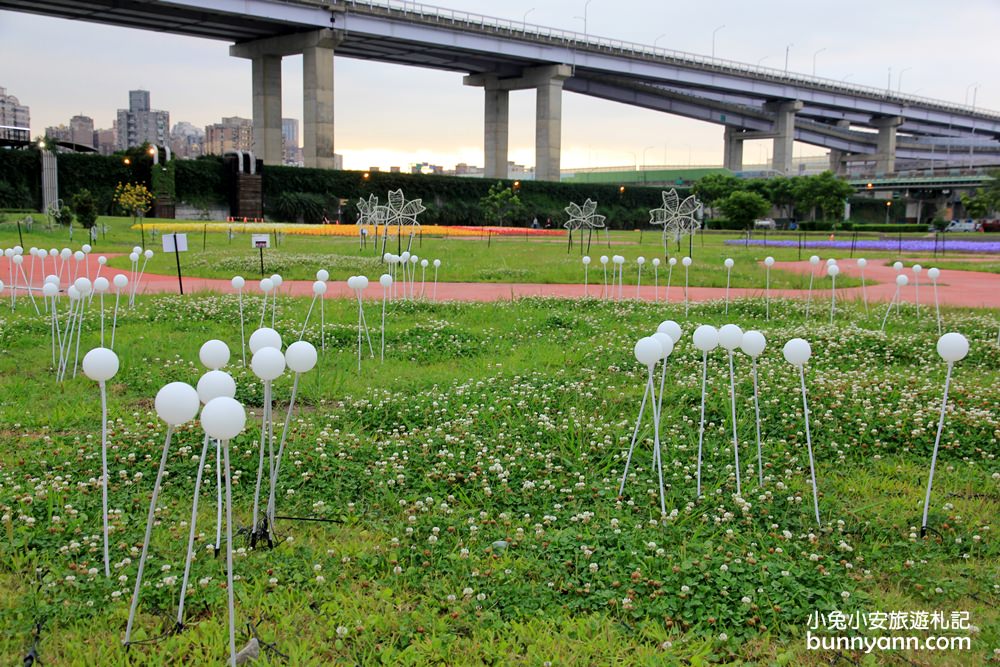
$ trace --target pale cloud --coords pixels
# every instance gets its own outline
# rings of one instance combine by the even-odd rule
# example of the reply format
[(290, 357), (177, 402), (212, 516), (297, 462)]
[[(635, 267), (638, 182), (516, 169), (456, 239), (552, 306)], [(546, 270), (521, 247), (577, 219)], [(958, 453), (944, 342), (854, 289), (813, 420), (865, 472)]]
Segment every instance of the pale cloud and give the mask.
[[(789, 43), (789, 69), (810, 74), (815, 56), (817, 74), (858, 84), (898, 88), (901, 71), (903, 91), (960, 102), (972, 94), (969, 85), (978, 81), (977, 106), (1000, 109), (1000, 87), (994, 83), (994, 29), (1000, 22), (1000, 4), (992, 0), (967, 0), (944, 7), (938, 0), (842, 0), (835, 4), (787, 0), (671, 2), (632, 0), (592, 0), (588, 10), (588, 33), (708, 55), (715, 27), (717, 56), (782, 68)], [(203, 126), (230, 115), (251, 116), (250, 62), (229, 57), (226, 43), (0, 11), (0, 84), (30, 106), (35, 134), (80, 112), (92, 116), (99, 127), (110, 127), (117, 108), (126, 106), (128, 89), (143, 87), (150, 90), (154, 107), (169, 110), (172, 122), (184, 120)], [(348, 168), (406, 166), (411, 162), (430, 162), (452, 167), (457, 161), (482, 165), (483, 90), (462, 86), (461, 73), (433, 71), (340, 58), (336, 59), (336, 144)], [(567, 93), (563, 103), (563, 166), (570, 167), (641, 164), (716, 164), (721, 163), (722, 127)], [(470, 0), (437, 0), (437, 4), (519, 20), (530, 9), (529, 22), (582, 32), (583, 0), (510, 0), (502, 5)], [(534, 161), (534, 96), (528, 91), (511, 95), (510, 159), (529, 166)], [(283, 64), (283, 116), (302, 118), (301, 58), (286, 58)], [(745, 148), (748, 163), (770, 154), (769, 142), (753, 142)], [(796, 144), (796, 155), (822, 154), (823, 150)]]

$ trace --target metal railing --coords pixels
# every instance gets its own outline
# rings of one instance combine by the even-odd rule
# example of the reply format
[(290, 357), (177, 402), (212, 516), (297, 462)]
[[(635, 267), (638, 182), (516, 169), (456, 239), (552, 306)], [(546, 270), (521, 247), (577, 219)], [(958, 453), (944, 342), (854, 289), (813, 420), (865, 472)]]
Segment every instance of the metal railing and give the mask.
[(839, 80), (813, 76), (731, 60), (713, 57), (622, 40), (607, 38), (533, 24), (403, 0), (292, 0), (298, 4), (320, 5), (330, 9), (403, 17), (431, 23), (443, 23), (516, 37), (544, 40), (585, 50), (609, 52), (620, 55), (666, 60), (676, 64), (712, 68), (718, 71), (757, 76), (779, 82), (868, 97), (905, 106), (924, 106), (999, 121), (1000, 113), (971, 106), (869, 86), (849, 85)]

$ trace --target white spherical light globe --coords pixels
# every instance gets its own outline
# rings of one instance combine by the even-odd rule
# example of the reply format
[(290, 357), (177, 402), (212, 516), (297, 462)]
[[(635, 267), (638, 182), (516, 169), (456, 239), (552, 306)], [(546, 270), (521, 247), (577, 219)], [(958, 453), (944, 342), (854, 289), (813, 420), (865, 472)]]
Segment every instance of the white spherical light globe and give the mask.
[(638, 265), (642, 265), (644, 264), (646, 260), (644, 256), (639, 256), (636, 261)]
[(58, 276), (50, 274), (45, 277), (44, 283), (51, 283), (59, 287), (60, 283)]
[(314, 346), (310, 343), (303, 340), (291, 344), (287, 349), (285, 354), (285, 358), (288, 368), (297, 373), (304, 373), (309, 371), (316, 366), (317, 358), (317, 352)]
[(422, 259), (420, 262), (421, 268), (425, 268), (429, 266), (429, 261), (426, 259)]
[(734, 268), (733, 267), (735, 263), (733, 259), (731, 258), (726, 258), (724, 262), (724, 266), (728, 269)]
[(121, 289), (125, 288), (128, 284), (128, 278), (123, 274), (117, 274), (113, 279), (113, 283), (116, 288)]
[(102, 347), (91, 349), (85, 356), (82, 363), (83, 373), (92, 380), (98, 382), (105, 382), (113, 377), (119, 371), (119, 360), (116, 354), (112, 350)]
[(80, 299), (81, 295), (79, 290), (74, 285), (70, 285), (66, 291), (67, 296), (69, 297), (71, 301), (75, 301)]
[(585, 265), (589, 265), (591, 262), (591, 258), (588, 256), (584, 256), (582, 259), (582, 263)]
[(405, 251), (400, 255), (400, 259), (404, 262), (405, 262), (409, 261), (410, 255), (409, 251)]
[(393, 260), (393, 256), (391, 253), (387, 252), (383, 254), (383, 261), (388, 262), (394, 261)]
[(349, 276), (346, 282), (349, 289), (357, 289), (357, 283), (356, 276)]
[(859, 258), (857, 261), (857, 266), (863, 269), (867, 266), (867, 260), (864, 258)]
[(937, 267), (933, 267), (929, 269), (927, 274), (930, 279), (935, 281), (940, 275), (940, 271)]
[(635, 357), (640, 363), (650, 367), (656, 364), (661, 357), (663, 348), (658, 341), (651, 337), (645, 337), (638, 340), (634, 347), (634, 353)]
[(82, 244), (81, 249), (85, 254), (89, 254), (92, 250), (92, 249), (91, 245), (87, 244)]
[(265, 278), (260, 280), (259, 285), (260, 290), (265, 293), (269, 293), (274, 289), (274, 285), (273, 281), (269, 278)]
[(783, 348), (783, 355), (787, 362), (796, 366), (802, 366), (807, 363), (811, 356), (811, 348), (808, 342), (800, 338), (793, 338), (786, 343)]
[(357, 279), (358, 289), (361, 290), (367, 289), (369, 282), (368, 278), (365, 276), (358, 276)]
[(228, 346), (225, 342), (215, 339), (204, 342), (199, 351), (199, 358), (202, 364), (207, 368), (211, 370), (216, 370), (225, 366), (228, 362), (230, 358), (230, 351)]
[(665, 320), (658, 325), (657, 331), (668, 335), (671, 337), (675, 344), (679, 341), (682, 336), (682, 330), (679, 324), (672, 320)]
[(93, 291), (93, 287), (91, 281), (86, 278), (79, 278), (75, 281), (74, 285), (81, 295), (85, 297), (90, 295)]
[(898, 272), (902, 271), (904, 264), (900, 261), (895, 261), (892, 266), (894, 270)]
[(145, 255), (144, 256), (147, 260), (152, 258), (154, 256), (154, 252), (152, 250), (148, 249), (143, 253)]
[(283, 354), (277, 348), (269, 347), (265, 347), (256, 351), (253, 355), (251, 362), (251, 370), (262, 380), (267, 381), (271, 381), (279, 377), (285, 371), (285, 359)]
[(814, 266), (818, 265), (820, 262), (820, 257), (816, 255), (812, 255), (809, 259), (809, 263)]
[(73, 255), (74, 260), (78, 262), (82, 261), (84, 260), (86, 256), (84, 252), (80, 251), (76, 251)]
[(838, 261), (834, 258), (829, 258), (826, 263), (827, 266), (836, 265)]
[(827, 272), (830, 277), (835, 277), (839, 274), (840, 270), (838, 265), (834, 264), (827, 267)]
[(106, 293), (110, 286), (108, 279), (102, 276), (95, 279), (93, 285), (94, 291), (100, 294)]
[(280, 334), (272, 328), (264, 327), (253, 332), (250, 337), (248, 343), (251, 353), (255, 353), (260, 350), (268, 347), (280, 350), (282, 346), (282, 340)]
[(419, 257), (415, 255), (411, 255), (410, 260), (411, 264), (416, 265), (419, 259)]
[(134, 246), (131, 252), (137, 255), (142, 252), (142, 250), (141, 246)]
[(441, 260), (439, 259), (435, 259), (433, 262), (433, 264), (435, 268), (439, 268), (441, 265)]
[(107, 264), (107, 257), (102, 255), (98, 257), (98, 261), (99, 265), (103, 266)]
[(201, 403), (206, 404), (215, 398), (222, 396), (233, 398), (236, 392), (236, 384), (233, 378), (226, 372), (219, 370), (210, 370), (201, 376), (197, 384), (196, 390)]
[(603, 264), (607, 264), (609, 260), (608, 256), (604, 255), (603, 254), (600, 258), (600, 262)]
[(57, 285), (51, 282), (47, 282), (43, 284), (42, 290), (43, 296), (48, 297), (55, 297), (58, 293), (59, 289)]
[(134, 252), (129, 254), (129, 258), (132, 263), (138, 262), (139, 254)]
[[(73, 256), (73, 252), (68, 248), (63, 248), (59, 253), (60, 258), (63, 260), (69, 260)], [(11, 255), (13, 252), (11, 249)]]
[(912, 266), (912, 270), (914, 274), (918, 274), (922, 272), (922, 267), (920, 264), (916, 264)]
[(650, 336), (659, 343), (661, 347), (661, 359), (666, 359), (671, 355), (674, 347), (674, 341), (667, 333), (657, 332)]
[(968, 354), (969, 348), (969, 343), (965, 336), (959, 333), (953, 332), (949, 332), (940, 337), (937, 343), (937, 352), (946, 362), (953, 363), (961, 360)]
[(325, 282), (329, 280), (329, 273), (326, 269), (321, 269), (316, 272), (316, 280)]
[(734, 324), (726, 324), (721, 327), (718, 332), (718, 343), (726, 350), (732, 351), (739, 347), (742, 341), (743, 336), (743, 332), (741, 328)]
[(901, 287), (908, 285), (908, 278), (905, 274), (901, 274), (896, 277), (896, 284)]
[(691, 258), (687, 256), (685, 256), (682, 260), (682, 262), (683, 266), (687, 267), (691, 266), (692, 262)]
[(775, 262), (774, 258), (771, 256), (767, 256), (764, 261), (765, 265), (769, 268), (773, 266)]
[(766, 340), (763, 334), (755, 330), (744, 332), (742, 341), (740, 347), (745, 354), (754, 358), (758, 357), (764, 350), (766, 346)]
[(283, 278), (278, 274), (274, 274), (271, 276), (271, 280), (275, 288), (275, 289), (280, 288), (283, 283)]
[(661, 263), (661, 260), (658, 258), (653, 258), (652, 262), (651, 262), (654, 267), (658, 267)]
[(695, 331), (693, 335), (693, 342), (696, 348), (704, 352), (712, 351), (719, 344), (719, 332), (714, 326), (708, 325), (701, 325)]
[(676, 258), (672, 257), (668, 259), (668, 265), (672, 267), (676, 265), (678, 263), (677, 262)]
[(60, 251), (54, 248), (53, 248), (49, 250), (49, 256), (54, 258), (60, 255)]
[(380, 285), (384, 288), (388, 288), (392, 286), (393, 282), (392, 276), (388, 274), (382, 274), (379, 279)]
[(234, 399), (226, 396), (220, 396), (207, 403), (202, 411), (201, 418), (202, 427), (211, 438), (222, 440), (230, 440), (238, 435), (243, 431), (246, 421), (246, 413), (242, 405)]
[(171, 426), (178, 426), (194, 418), (198, 411), (200, 402), (197, 391), (188, 384), (181, 382), (174, 382), (166, 385), (160, 389), (156, 396), (154, 404), (158, 417)]
[(14, 264), (19, 266), (23, 264), (23, 256), (21, 255), (16, 255), (16, 254), (11, 258)]
[(231, 281), (232, 288), (238, 291), (243, 289), (245, 285), (245, 279), (241, 276), (234, 276)]
[(327, 291), (327, 285), (324, 281), (318, 280), (313, 283), (312, 289), (315, 296), (320, 296), (324, 295)]

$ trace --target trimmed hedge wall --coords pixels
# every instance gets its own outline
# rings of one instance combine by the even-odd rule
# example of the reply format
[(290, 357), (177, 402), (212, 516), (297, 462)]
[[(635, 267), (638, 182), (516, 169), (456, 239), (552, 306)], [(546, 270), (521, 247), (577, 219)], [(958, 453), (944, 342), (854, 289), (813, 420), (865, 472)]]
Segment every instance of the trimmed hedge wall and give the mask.
[[(365, 179), (362, 172), (268, 166), (263, 169), (262, 182), (265, 210), (273, 219), (316, 221), (325, 212), (331, 218), (336, 217), (341, 198), (348, 201), (339, 214), (343, 222), (352, 223), (357, 219), (356, 200), (374, 194), (384, 203), (388, 191), (402, 188), (408, 198), (421, 198), (427, 210), (420, 218), (426, 224), (482, 225), (483, 218), (479, 202), (497, 179), (511, 187), (515, 180), (373, 172)], [(549, 218), (553, 227), (561, 227), (566, 218), (564, 209), (571, 200), (581, 205), (586, 198), (595, 199), (610, 228), (631, 229), (648, 225), (650, 209), (661, 206), (661, 188), (628, 186), (621, 192), (616, 184), (578, 184), (521, 180), (518, 192), (525, 210), (520, 219), (504, 221), (511, 226), (528, 226), (536, 216), (543, 227)], [(151, 188), (151, 160), (133, 150), (130, 166), (124, 164), (122, 155), (58, 153), (60, 197), (67, 202), (79, 191), (86, 188), (93, 194), (101, 214), (112, 213), (112, 195), (118, 182), (140, 182)], [(37, 150), (0, 150), (0, 208), (41, 208), (40, 159)], [(196, 160), (174, 160), (176, 201), (198, 205), (225, 204), (224, 164), (220, 156), (206, 156)], [(686, 197), (688, 190), (678, 187), (679, 193)]]

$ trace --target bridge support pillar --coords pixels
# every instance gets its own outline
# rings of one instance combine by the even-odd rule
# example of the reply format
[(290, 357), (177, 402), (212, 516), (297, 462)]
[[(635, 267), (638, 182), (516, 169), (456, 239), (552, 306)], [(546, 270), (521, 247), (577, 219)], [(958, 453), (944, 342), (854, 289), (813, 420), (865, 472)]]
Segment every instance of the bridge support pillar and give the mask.
[[(842, 176), (846, 174), (847, 170), (847, 166), (845, 157), (849, 154), (844, 151), (831, 148), (829, 155), (829, 170), (838, 176)], [(850, 129), (850, 121), (846, 120), (840, 120), (835, 123), (836, 127), (848, 130)]]
[(803, 108), (803, 102), (796, 100), (787, 100), (767, 103), (764, 107), (776, 114), (775, 125), (775, 136), (773, 140), (773, 169), (785, 175), (791, 175), (792, 167), (795, 113)]
[(499, 178), (506, 179), (508, 175), (509, 100), (509, 91), (498, 87), (494, 84), (484, 86), (485, 94), (485, 133), (484, 152), (485, 158), (484, 173), (486, 178)]
[(736, 128), (730, 126), (726, 126), (724, 132), (724, 154), (723, 167), (733, 172), (742, 171), (743, 167), (743, 141), (742, 132)]
[(252, 58), (252, 96), (254, 153), (268, 165), (280, 165), (282, 161), (282, 126), (281, 122), (282, 104), (281, 56), (269, 55), (260, 55)]
[(250, 42), (236, 44), (230, 47), (230, 56), (251, 59), (253, 64), (253, 109), (255, 153), (267, 164), (282, 164), (281, 108), (281, 57), (301, 54), (303, 58), (303, 154), (305, 167), (334, 168), (334, 50), (343, 38), (341, 34), (328, 28), (317, 31), (272, 37)]
[(519, 76), (501, 77), (497, 74), (477, 74), (465, 76), (464, 85), (485, 87), (485, 138), (484, 145), (485, 177), (507, 178), (508, 132), (508, 107), (509, 91), (535, 88), (536, 93), (535, 180), (560, 180), (561, 139), (561, 98), (564, 81), (572, 75), (571, 67), (567, 65), (550, 65), (523, 70)]
[(878, 130), (875, 159), (876, 163), (875, 171), (877, 176), (888, 175), (895, 172), (895, 168), (897, 129), (902, 123), (903, 119), (897, 116), (891, 116), (873, 119), (873, 124)]
[(568, 78), (568, 74), (555, 71), (536, 87), (536, 103), (535, 180), (559, 181), (561, 176), (561, 98), (564, 80)]

